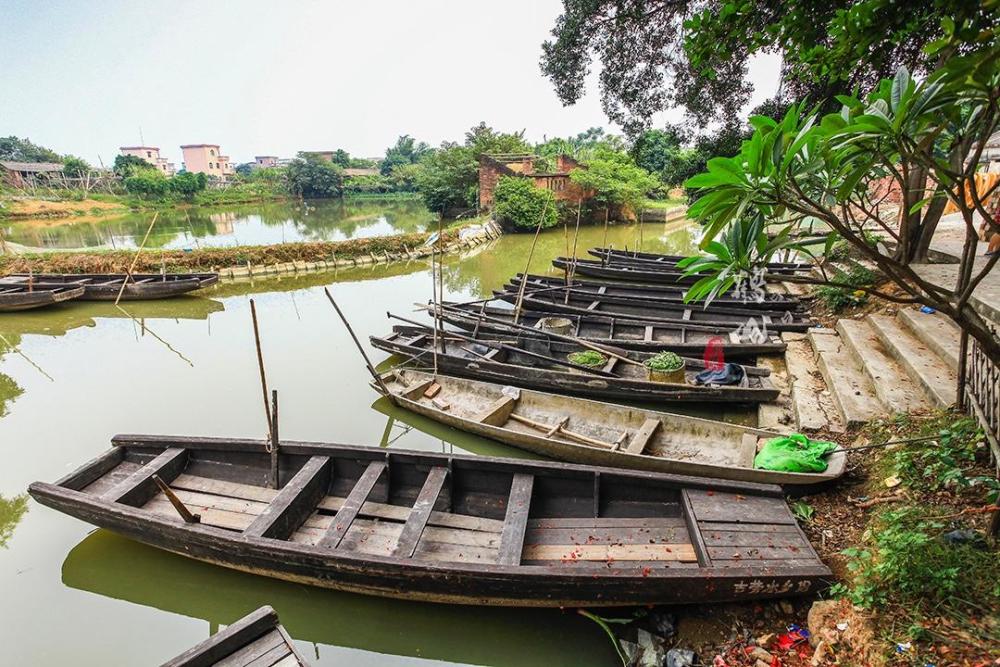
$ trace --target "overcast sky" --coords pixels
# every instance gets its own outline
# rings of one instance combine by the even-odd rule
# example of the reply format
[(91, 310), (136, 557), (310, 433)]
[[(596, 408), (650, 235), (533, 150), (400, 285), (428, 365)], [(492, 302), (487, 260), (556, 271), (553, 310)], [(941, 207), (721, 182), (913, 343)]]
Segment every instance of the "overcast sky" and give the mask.
[[(529, 140), (574, 134), (592, 126), (608, 126), (594, 85), (576, 106), (563, 108), (538, 67), (540, 48), (561, 8), (560, 0), (424, 0), (312, 1), (237, 0), (155, 2), (140, 0), (93, 3), (70, 0), (4, 0), (0, 5), (4, 61), (0, 71), (0, 136), (15, 134), (62, 152), (110, 164), (121, 145), (140, 144), (140, 136), (180, 166), (180, 144), (217, 143), (238, 164), (260, 153), (290, 157), (298, 151), (342, 148), (359, 157), (379, 156), (402, 133), (433, 144), (461, 138), (464, 131), (481, 120), (505, 132), (526, 129)], [(778, 60), (766, 57), (753, 63), (752, 76), (757, 85), (755, 103), (776, 93)], [(667, 111), (659, 120), (680, 117)]]

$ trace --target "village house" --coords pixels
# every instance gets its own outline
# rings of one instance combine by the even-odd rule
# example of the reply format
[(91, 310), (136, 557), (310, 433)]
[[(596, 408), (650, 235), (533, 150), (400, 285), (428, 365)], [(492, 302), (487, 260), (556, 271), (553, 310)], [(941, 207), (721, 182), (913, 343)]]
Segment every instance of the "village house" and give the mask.
[(223, 179), (235, 173), (235, 169), (231, 164), (228, 156), (221, 154), (220, 146), (211, 144), (192, 144), (181, 146), (183, 154), (185, 168), (188, 172), (201, 173)]
[(269, 168), (278, 166), (279, 162), (279, 158), (276, 156), (255, 156), (254, 161), (254, 166), (257, 168)]
[(512, 176), (532, 179), (536, 186), (553, 192), (557, 201), (566, 200), (577, 201), (589, 199), (593, 196), (592, 192), (584, 190), (575, 184), (569, 177), (571, 170), (587, 168), (569, 155), (560, 155), (556, 157), (554, 171), (536, 171), (535, 166), (538, 156), (531, 154), (481, 154), (479, 158), (479, 208), (485, 210), (492, 207), (494, 199), (494, 189), (501, 176)]
[(333, 157), (336, 151), (328, 150), (324, 150), (320, 151), (301, 151), (300, 155), (304, 157), (314, 157), (329, 162), (333, 162)]
[(160, 150), (158, 147), (146, 146), (123, 146), (119, 148), (122, 155), (128, 155), (140, 158), (167, 176), (172, 176), (176, 172), (175, 165), (166, 158), (160, 156)]

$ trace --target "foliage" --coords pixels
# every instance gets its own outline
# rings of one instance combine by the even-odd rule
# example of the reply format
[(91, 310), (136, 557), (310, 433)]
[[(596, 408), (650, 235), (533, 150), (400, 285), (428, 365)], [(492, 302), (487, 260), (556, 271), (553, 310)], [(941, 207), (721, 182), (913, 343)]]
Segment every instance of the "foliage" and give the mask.
[(146, 198), (155, 198), (165, 196), (170, 190), (170, 185), (168, 180), (163, 174), (147, 165), (146, 169), (132, 171), (130, 175), (124, 178), (123, 182), (126, 192)]
[[(989, 358), (1000, 362), (1000, 345), (969, 301), (972, 292), (997, 259), (974, 271), (967, 255), (958, 285), (934, 286), (920, 277), (910, 264), (924, 259), (947, 200), (955, 202), (966, 223), (968, 236), (975, 236), (974, 215), (984, 212), (984, 193), (964, 191), (978, 163), (978, 152), (1000, 124), (1000, 45), (995, 43), (967, 56), (950, 58), (946, 65), (918, 83), (903, 68), (864, 98), (839, 95), (841, 112), (822, 115), (800, 103), (792, 106), (780, 122), (761, 116), (750, 118), (755, 130), (735, 157), (709, 159), (706, 171), (688, 180), (686, 186), (699, 189), (702, 196), (687, 212), (706, 226), (702, 247), (706, 248), (725, 228), (750, 221), (757, 227), (755, 264), (767, 262), (778, 250), (793, 249), (811, 253), (807, 243), (790, 235), (791, 228), (818, 220), (834, 231), (823, 250), (827, 254), (839, 236), (872, 261), (907, 295), (894, 300), (927, 304), (949, 316), (978, 341)], [(888, 177), (902, 192), (903, 219), (896, 225), (897, 212), (880, 210), (876, 186)], [(897, 247), (891, 254), (869, 246), (863, 234), (874, 226), (894, 238)], [(778, 243), (767, 240), (774, 227), (781, 229)], [(714, 267), (723, 279), (724, 263)]]
[(838, 313), (849, 307), (859, 306), (867, 302), (867, 292), (862, 288), (874, 286), (876, 276), (872, 271), (859, 264), (855, 264), (848, 271), (836, 270), (834, 280), (840, 284), (847, 285), (848, 287), (829, 285), (819, 287), (816, 291), (818, 297), (833, 313)]
[(568, 360), (572, 363), (583, 366), (594, 367), (604, 366), (607, 362), (607, 358), (598, 352), (593, 350), (585, 350), (581, 351), (573, 352), (567, 355)]
[(344, 194), (365, 194), (388, 193), (395, 191), (393, 178), (376, 174), (372, 175), (354, 176), (350, 178), (344, 179), (343, 188)]
[(660, 352), (647, 359), (644, 363), (649, 369), (660, 371), (672, 371), (680, 369), (684, 364), (684, 360), (674, 352)]
[(916, 505), (881, 512), (864, 533), (865, 546), (849, 548), (842, 552), (849, 558), (848, 569), (852, 574), (850, 583), (837, 585), (830, 591), (836, 595), (845, 595), (854, 604), (870, 608), (894, 603), (916, 611), (929, 609), (935, 604), (962, 608), (971, 605), (968, 601), (977, 599), (994, 608), (1000, 604), (1000, 561), (995, 554), (970, 544), (949, 544), (940, 538), (947, 525), (939, 520), (927, 519), (938, 513), (933, 506)]
[(502, 176), (494, 189), (494, 215), (499, 223), (519, 231), (533, 231), (539, 226), (546, 228), (556, 225), (558, 221), (558, 213), (554, 194), (549, 190), (536, 187), (531, 179), (507, 176)]
[(0, 493), (0, 548), (6, 548), (7, 544), (12, 536), (15, 528), (28, 510), (28, 494), (20, 494), (7, 499)]
[[(634, 136), (648, 124), (653, 114), (665, 108), (682, 107), (703, 126), (709, 120), (734, 119), (752, 93), (747, 64), (752, 54), (776, 52), (782, 57), (782, 87), (795, 98), (807, 96), (825, 100), (858, 87), (866, 89), (902, 66), (923, 75), (944, 59), (921, 48), (951, 34), (957, 41), (947, 55), (964, 52), (982, 39), (981, 34), (996, 29), (999, 15), (995, 1), (971, 2), (964, 0), (833, 0), (829, 2), (740, 0), (563, 0), (564, 12), (556, 20), (551, 39), (542, 45), (542, 72), (552, 81), (559, 99), (568, 106), (582, 98), (593, 57), (600, 61), (599, 81), (602, 105), (608, 118)], [(962, 28), (949, 31), (948, 21)]]
[[(984, 450), (983, 432), (974, 418), (966, 417), (956, 420), (949, 419), (944, 423), (931, 423), (919, 432), (923, 434), (938, 436), (930, 443), (907, 443), (887, 453), (883, 460), (884, 466), (889, 474), (899, 478), (902, 484), (915, 490), (936, 492), (947, 488), (956, 491), (963, 491), (979, 485), (994, 490), (995, 485), (979, 477), (969, 477), (967, 472)], [(996, 495), (992, 494), (986, 499), (990, 502), (996, 502)]]
[(594, 199), (608, 206), (628, 207), (634, 211), (638, 211), (648, 194), (657, 188), (659, 182), (645, 170), (637, 166), (630, 156), (622, 152), (617, 152), (605, 149), (599, 149), (594, 158), (586, 163), (587, 168), (575, 170), (570, 173), (570, 179), (580, 187), (595, 191)]
[[(559, 155), (568, 155), (580, 161), (587, 161), (593, 158), (597, 150), (604, 149), (615, 151), (622, 151), (626, 148), (623, 140), (616, 135), (606, 133), (604, 129), (599, 127), (593, 127), (572, 137), (548, 139), (535, 146), (534, 153), (541, 158), (553, 159)], [(536, 170), (542, 171), (546, 170), (536, 162)]]
[(402, 135), (397, 140), (396, 144), (386, 150), (385, 157), (380, 166), (382, 176), (389, 176), (396, 167), (419, 162), (422, 158), (433, 150), (424, 142), (417, 143), (414, 138), (407, 135)]
[(27, 162), (62, 162), (62, 157), (55, 151), (33, 143), (28, 139), (23, 139), (13, 136), (0, 137), (0, 160), (5, 160)]
[(190, 197), (196, 193), (205, 190), (207, 183), (207, 176), (203, 173), (182, 172), (174, 176), (169, 179), (169, 187), (170, 191), (183, 196)]
[(330, 198), (340, 196), (342, 189), (342, 172), (340, 168), (332, 163), (314, 155), (307, 155), (292, 161), (287, 168), (287, 176), (288, 188), (291, 193), (304, 198)]
[(464, 143), (444, 142), (439, 149), (423, 156), (417, 170), (407, 173), (423, 197), (429, 209), (436, 212), (443, 212), (454, 209), (475, 207), (477, 202), (478, 182), (478, 157), (484, 153), (519, 153), (530, 152), (530, 146), (524, 141), (523, 133), (508, 134), (494, 131), (483, 122), (466, 132)]
[(126, 178), (136, 172), (149, 170), (152, 168), (150, 164), (137, 156), (131, 155), (116, 155), (113, 167), (113, 172), (120, 177)]
[(72, 156), (67, 156), (63, 162), (63, 173), (70, 177), (81, 177), (88, 173), (91, 169), (91, 166), (83, 159)]
[(815, 514), (815, 508), (806, 501), (799, 499), (791, 503), (790, 507), (793, 514), (798, 520), (807, 523), (811, 521)]

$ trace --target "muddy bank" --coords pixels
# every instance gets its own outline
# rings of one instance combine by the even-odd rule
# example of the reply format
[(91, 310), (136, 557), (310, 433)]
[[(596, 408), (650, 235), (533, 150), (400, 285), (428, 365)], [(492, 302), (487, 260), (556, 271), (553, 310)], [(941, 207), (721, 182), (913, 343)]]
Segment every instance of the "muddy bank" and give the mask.
[[(415, 259), (432, 255), (433, 247), (426, 244), (433, 233), (413, 233), (331, 242), (311, 242), (187, 250), (145, 250), (139, 255), (134, 271), (139, 272), (219, 272), (223, 278), (341, 268)], [(40, 273), (122, 273), (128, 270), (136, 256), (132, 249), (90, 252), (59, 252), (29, 253), (0, 256), (0, 275), (29, 272)], [(441, 236), (445, 252), (452, 252), (470, 248), (500, 236), (500, 228), (490, 221), (484, 225), (472, 225), (444, 231)]]

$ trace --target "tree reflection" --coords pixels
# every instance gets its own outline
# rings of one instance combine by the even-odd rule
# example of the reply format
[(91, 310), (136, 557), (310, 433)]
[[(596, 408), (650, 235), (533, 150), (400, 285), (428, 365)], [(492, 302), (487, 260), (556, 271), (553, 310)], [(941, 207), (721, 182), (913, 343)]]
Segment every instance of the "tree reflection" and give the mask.
[[(6, 374), (0, 373), (0, 418), (6, 417), (9, 413), (8, 404), (11, 403), (23, 394), (24, 390), (15, 380)], [(0, 359), (20, 343), (20, 336), (8, 335), (0, 339)]]
[(0, 548), (6, 548), (8, 542), (12, 536), (15, 529), (26, 513), (28, 508), (28, 495), (23, 493), (8, 499), (0, 493)]

